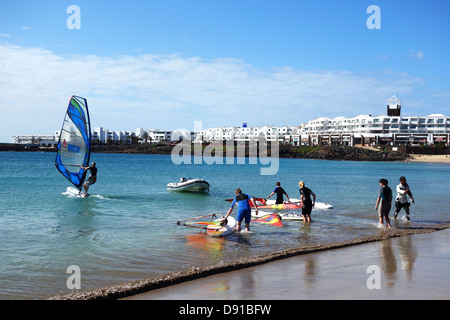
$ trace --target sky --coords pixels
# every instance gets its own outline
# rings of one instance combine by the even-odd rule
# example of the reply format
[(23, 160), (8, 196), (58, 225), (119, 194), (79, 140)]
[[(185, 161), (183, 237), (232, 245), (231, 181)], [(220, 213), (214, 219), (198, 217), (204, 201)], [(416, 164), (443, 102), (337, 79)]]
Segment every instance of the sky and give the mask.
[[(194, 129), (194, 121), (202, 121), (202, 128), (240, 126), (245, 122), (250, 126), (297, 126), (319, 117), (329, 117), (386, 114), (386, 100), (395, 94), (402, 102), (402, 115), (424, 116), (434, 113), (450, 114), (450, 20), (450, 1), (362, 0), (132, 0), (125, 1), (85, 0), (0, 0), (0, 142), (12, 142), (12, 135), (39, 134), (53, 134), (60, 129), (70, 97), (76, 95), (87, 98), (93, 127), (102, 127), (112, 130), (160, 129), (165, 130)], [(378, 10), (367, 10), (373, 4)]]

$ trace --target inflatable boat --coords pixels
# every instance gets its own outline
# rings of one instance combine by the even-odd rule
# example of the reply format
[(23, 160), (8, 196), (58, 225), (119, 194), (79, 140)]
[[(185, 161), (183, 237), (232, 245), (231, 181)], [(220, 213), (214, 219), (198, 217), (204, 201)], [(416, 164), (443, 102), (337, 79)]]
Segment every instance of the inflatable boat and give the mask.
[(190, 179), (182, 178), (181, 177), (180, 182), (174, 183), (170, 183), (167, 185), (167, 189), (173, 191), (199, 192), (208, 192), (210, 187), (210, 184), (206, 181), (202, 179)]

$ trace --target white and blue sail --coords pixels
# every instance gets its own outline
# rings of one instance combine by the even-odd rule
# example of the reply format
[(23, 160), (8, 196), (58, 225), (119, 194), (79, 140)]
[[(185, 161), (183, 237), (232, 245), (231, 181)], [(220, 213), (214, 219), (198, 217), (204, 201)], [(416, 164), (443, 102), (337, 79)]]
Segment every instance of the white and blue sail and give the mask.
[(90, 120), (87, 101), (84, 97), (72, 96), (70, 100), (60, 133), (55, 164), (58, 170), (74, 185), (80, 190), (86, 177), (86, 170), (81, 167), (89, 165), (91, 149), (91, 133)]

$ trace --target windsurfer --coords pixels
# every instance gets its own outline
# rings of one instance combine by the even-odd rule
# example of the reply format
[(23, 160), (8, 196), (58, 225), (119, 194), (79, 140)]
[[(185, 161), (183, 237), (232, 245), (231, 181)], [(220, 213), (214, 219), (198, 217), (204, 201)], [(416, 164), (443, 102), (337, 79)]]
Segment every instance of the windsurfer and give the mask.
[(239, 232), (241, 229), (241, 223), (245, 218), (245, 231), (250, 231), (249, 225), (251, 218), (251, 211), (250, 200), (253, 204), (257, 215), (258, 213), (258, 209), (254, 198), (242, 193), (241, 189), (237, 188), (235, 192), (236, 197), (233, 200), (231, 206), (223, 220), (226, 220), (230, 215), (236, 202), (238, 203), (237, 223), (236, 231)]
[(94, 162), (93, 161), (91, 165), (86, 167), (82, 166), (82, 168), (86, 170), (90, 170), (90, 175), (86, 182), (83, 185), (85, 191), (83, 196), (85, 197), (89, 194), (88, 193), (89, 186), (95, 183), (97, 178), (97, 172), (96, 163)]

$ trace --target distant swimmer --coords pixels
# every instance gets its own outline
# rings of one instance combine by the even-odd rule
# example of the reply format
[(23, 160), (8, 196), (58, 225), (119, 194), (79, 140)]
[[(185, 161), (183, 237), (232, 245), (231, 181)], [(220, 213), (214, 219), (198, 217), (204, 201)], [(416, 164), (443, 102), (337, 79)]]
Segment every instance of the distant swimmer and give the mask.
[(86, 182), (83, 185), (85, 191), (83, 196), (84, 197), (88, 196), (88, 192), (89, 186), (95, 184), (95, 183), (97, 179), (97, 172), (96, 163), (94, 162), (92, 162), (91, 166), (87, 166), (87, 167), (82, 166), (82, 168), (86, 170), (90, 170), (90, 175)]
[(404, 176), (403, 176), (399, 178), (400, 184), (398, 184), (396, 188), (397, 194), (396, 198), (395, 205), (394, 219), (396, 219), (398, 215), (398, 214), (402, 208), (405, 210), (406, 214), (406, 218), (409, 222), (410, 218), (410, 204), (408, 200), (407, 196), (410, 198), (411, 202), (415, 204), (415, 202), (412, 194)]
[(272, 195), (276, 194), (277, 198), (275, 204), (282, 204), (284, 203), (284, 199), (283, 195), (286, 195), (288, 203), (289, 201), (289, 196), (281, 186), (280, 182), (276, 182), (276, 187), (272, 193), (268, 196), (268, 200)]
[[(299, 192), (300, 192), (302, 208), (302, 214), (304, 223), (305, 222), (311, 222), (311, 212), (313, 207), (314, 207), (316, 200), (316, 196), (314, 192), (310, 189), (306, 187), (304, 182), (300, 180), (299, 184), (300, 188)], [(311, 199), (311, 194), (313, 197), (313, 202)]]
[(236, 197), (233, 200), (231, 206), (228, 211), (224, 219), (225, 221), (229, 217), (232, 211), (235, 204), (238, 203), (237, 224), (236, 230), (238, 233), (241, 229), (241, 224), (243, 220), (245, 223), (245, 231), (251, 231), (249, 226), (251, 218), (251, 209), (250, 202), (251, 200), (255, 208), (256, 214), (258, 214), (258, 209), (256, 204), (254, 198), (242, 193), (241, 189), (237, 188), (235, 192)]

